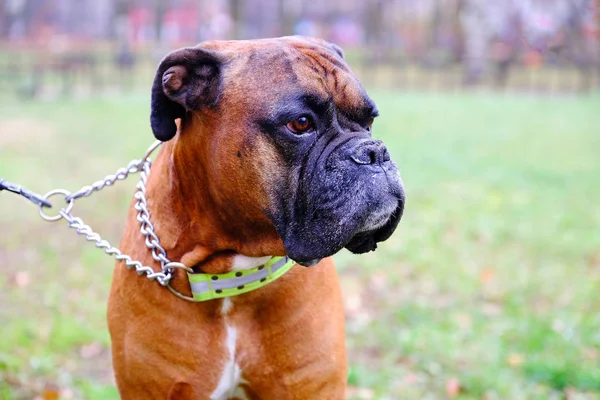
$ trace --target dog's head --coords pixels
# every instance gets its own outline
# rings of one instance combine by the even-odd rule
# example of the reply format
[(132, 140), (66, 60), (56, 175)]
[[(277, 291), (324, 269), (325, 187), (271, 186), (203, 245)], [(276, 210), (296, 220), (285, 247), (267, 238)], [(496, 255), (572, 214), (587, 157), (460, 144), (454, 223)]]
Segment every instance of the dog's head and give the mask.
[(298, 37), (247, 41), (214, 41), (172, 52), (159, 65), (152, 90), (151, 125), (157, 140), (168, 141), (177, 135), (174, 119), (182, 118), (182, 126), (177, 137), (181, 148), (192, 149), (189, 174), (202, 174), (215, 203), (249, 223), (261, 218), (272, 224), (290, 257), (303, 265), (311, 265), (345, 247), (356, 254), (374, 250), (376, 243), (387, 239), (395, 229), (402, 215), (404, 204), (404, 191), (399, 173), (384, 144), (372, 137), (371, 126), (378, 110), (344, 60), (342, 51), (336, 46), (321, 40)]

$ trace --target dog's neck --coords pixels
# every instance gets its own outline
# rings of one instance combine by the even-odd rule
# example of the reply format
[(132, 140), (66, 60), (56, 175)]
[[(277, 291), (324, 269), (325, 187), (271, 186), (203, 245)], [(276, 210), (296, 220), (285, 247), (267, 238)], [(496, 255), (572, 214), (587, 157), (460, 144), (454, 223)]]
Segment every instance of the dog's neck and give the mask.
[[(266, 218), (252, 218), (252, 214), (236, 209), (233, 204), (220, 204), (214, 193), (220, 188), (208, 187), (201, 182), (211, 182), (204, 166), (219, 160), (202, 159), (207, 156), (202, 151), (202, 143), (186, 143), (179, 136), (164, 144), (152, 166), (147, 185), (148, 206), (153, 224), (161, 244), (167, 251), (168, 258), (174, 261), (179, 261), (199, 272), (212, 273), (221, 273), (237, 270), (253, 268), (265, 262), (270, 256), (285, 255), (282, 244), (272, 225)], [(197, 135), (197, 132), (186, 132), (186, 134)], [(200, 150), (192, 153), (191, 148)], [(195, 139), (188, 135), (186, 139)]]

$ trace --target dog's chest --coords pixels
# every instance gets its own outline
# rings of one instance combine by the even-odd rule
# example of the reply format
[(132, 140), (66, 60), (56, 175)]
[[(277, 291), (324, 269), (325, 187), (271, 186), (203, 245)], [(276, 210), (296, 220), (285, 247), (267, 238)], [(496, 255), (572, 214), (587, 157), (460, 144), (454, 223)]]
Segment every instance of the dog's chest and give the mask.
[[(226, 325), (226, 335), (224, 339), (226, 348), (228, 353), (228, 358), (221, 372), (220, 378), (217, 386), (210, 396), (210, 400), (226, 400), (232, 398), (246, 400), (247, 398), (245, 391), (240, 385), (249, 383), (242, 378), (242, 371), (240, 367), (236, 362), (236, 347), (238, 335), (238, 330), (229, 322), (228, 317), (232, 307), (232, 301), (228, 298), (224, 298), (221, 308), (221, 314)], [(240, 255), (236, 255), (233, 261), (232, 270), (236, 271), (249, 269), (264, 264), (270, 257), (263, 257), (257, 258)]]
[(246, 393), (239, 385), (246, 383), (242, 376), (242, 372), (239, 366), (236, 362), (236, 347), (238, 331), (235, 327), (227, 322), (227, 315), (231, 307), (231, 300), (225, 297), (222, 307), (221, 312), (224, 317), (226, 325), (226, 335), (224, 339), (226, 348), (228, 353), (228, 358), (222, 370), (217, 386), (210, 396), (210, 400), (226, 400), (232, 398), (236, 398), (244, 400), (247, 399)]

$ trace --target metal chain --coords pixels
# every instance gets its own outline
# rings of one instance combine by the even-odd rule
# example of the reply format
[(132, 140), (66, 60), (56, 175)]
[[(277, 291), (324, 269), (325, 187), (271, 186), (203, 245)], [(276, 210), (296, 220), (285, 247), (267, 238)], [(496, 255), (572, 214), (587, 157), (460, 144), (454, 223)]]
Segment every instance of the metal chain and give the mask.
[(62, 210), (61, 209), (60, 214), (68, 223), (69, 227), (74, 228), (78, 234), (87, 236), (85, 240), (95, 242), (96, 247), (103, 249), (106, 254), (113, 256), (118, 261), (125, 261), (125, 265), (127, 269), (135, 268), (136, 273), (139, 275), (146, 274), (146, 277), (151, 280), (157, 280), (162, 286), (167, 286), (172, 276), (171, 273), (155, 272), (150, 266), (144, 266), (141, 262), (132, 260), (130, 256), (123, 254), (120, 250), (113, 246), (106, 240), (102, 239), (98, 233), (94, 232), (90, 226), (85, 224), (80, 218), (74, 217)]
[(126, 168), (121, 168), (113, 175), (109, 175), (102, 180), (94, 182), (91, 186), (85, 186), (75, 193), (71, 194), (66, 197), (67, 202), (91, 195), (94, 191), (98, 191), (102, 190), (105, 186), (111, 186), (118, 180), (125, 180), (131, 173), (135, 173), (139, 172), (140, 168), (140, 160), (132, 160)]
[[(163, 286), (168, 286), (172, 277), (174, 268), (188, 269), (180, 263), (172, 262), (167, 258), (166, 251), (160, 244), (158, 236), (154, 233), (154, 227), (150, 220), (150, 214), (147, 207), (146, 190), (146, 185), (151, 165), (150, 155), (162, 142), (155, 142), (147, 151), (142, 159), (131, 161), (126, 168), (120, 168), (115, 174), (106, 176), (103, 180), (94, 182), (91, 186), (85, 186), (73, 194), (63, 189), (52, 190), (42, 197), (47, 201), (49, 197), (59, 194), (64, 196), (67, 206), (59, 211), (59, 216), (49, 216), (44, 213), (41, 204), (38, 209), (42, 218), (48, 221), (56, 221), (64, 218), (70, 227), (75, 229), (78, 234), (85, 236), (87, 241), (95, 242), (96, 247), (104, 250), (106, 254), (113, 256), (116, 260), (125, 262), (125, 266), (129, 269), (133, 267), (139, 276), (145, 274), (148, 279), (157, 281)], [(136, 218), (141, 224), (140, 231), (145, 237), (145, 244), (151, 251), (153, 259), (161, 263), (161, 272), (156, 272), (152, 267), (146, 266), (138, 261), (132, 260), (130, 256), (124, 254), (95, 232), (78, 217), (74, 217), (71, 213), (75, 200), (90, 195), (94, 192), (102, 190), (105, 186), (112, 186), (116, 181), (126, 179), (130, 174), (140, 172), (140, 180), (136, 186), (137, 190), (134, 196), (136, 200), (134, 207), (138, 212)]]
[(160, 245), (159, 240), (154, 231), (154, 227), (150, 220), (150, 214), (147, 208), (146, 189), (147, 178), (150, 172), (150, 161), (146, 160), (143, 165), (140, 175), (140, 180), (137, 185), (137, 191), (134, 196), (137, 201), (134, 207), (138, 212), (136, 218), (141, 225), (140, 230), (145, 237), (145, 243), (148, 248), (151, 249), (152, 256), (155, 260), (160, 262), (163, 272), (171, 273), (173, 271), (167, 271), (166, 265), (171, 261), (167, 258), (165, 249)]

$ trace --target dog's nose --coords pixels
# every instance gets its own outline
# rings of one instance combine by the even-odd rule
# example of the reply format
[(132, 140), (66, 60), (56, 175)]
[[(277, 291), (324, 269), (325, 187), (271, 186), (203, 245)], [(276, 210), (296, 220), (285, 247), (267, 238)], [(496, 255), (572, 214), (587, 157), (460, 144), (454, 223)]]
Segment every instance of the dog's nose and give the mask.
[(381, 140), (367, 140), (357, 144), (351, 152), (350, 157), (354, 162), (360, 165), (364, 165), (381, 164), (390, 161), (389, 152)]

